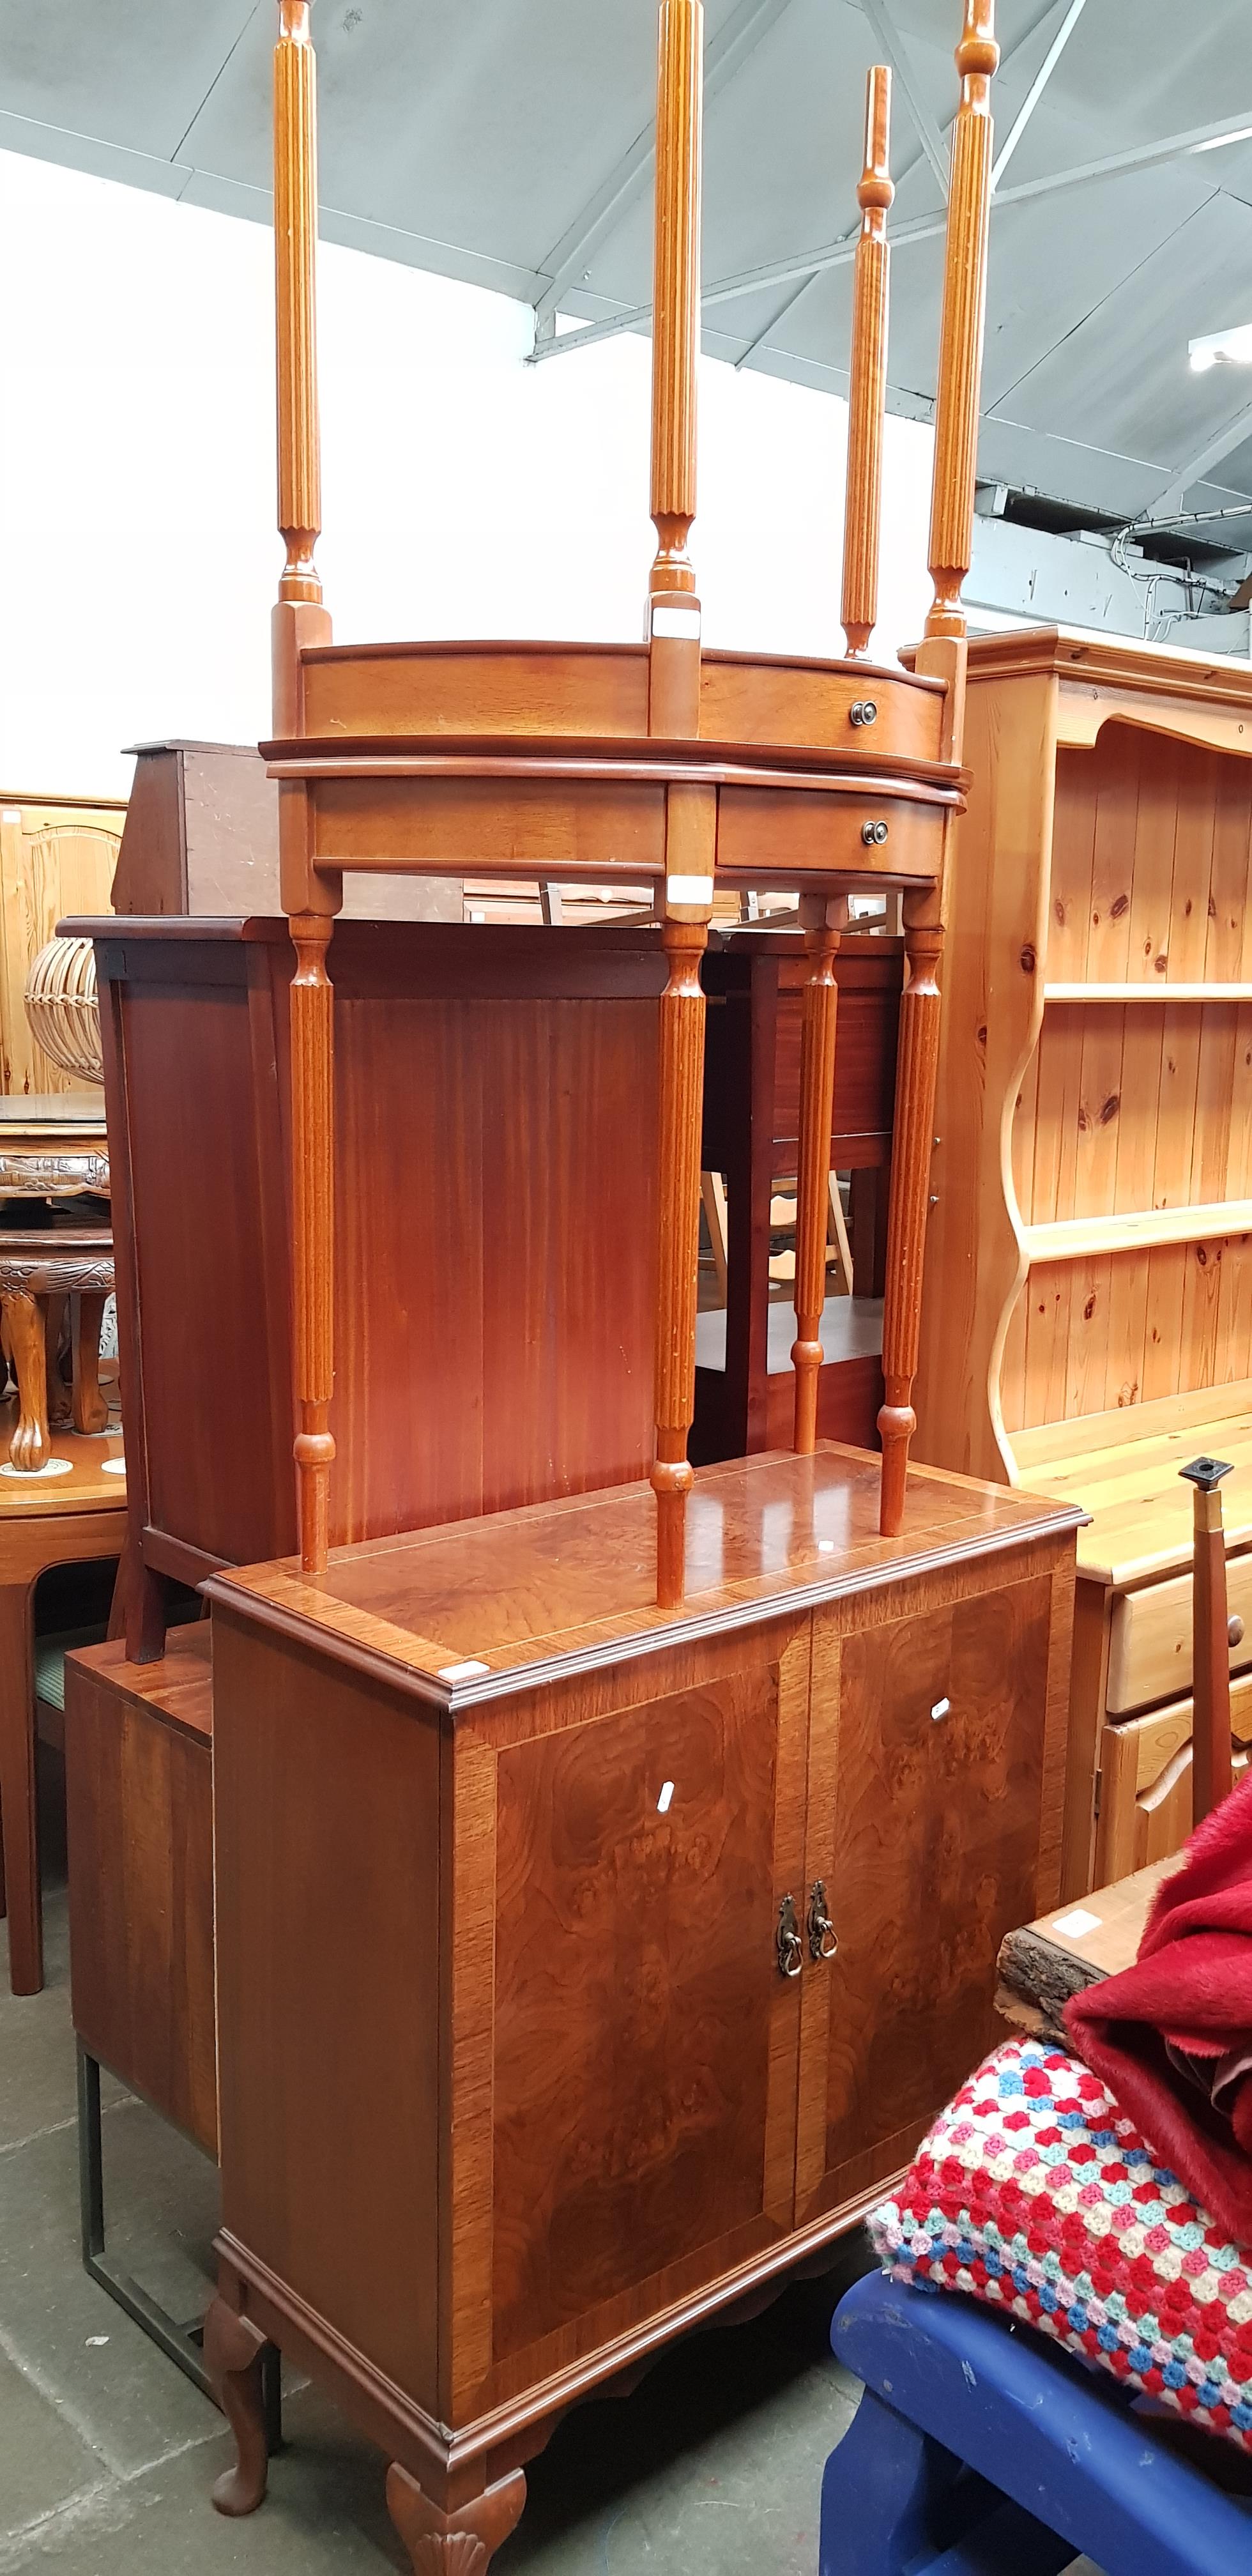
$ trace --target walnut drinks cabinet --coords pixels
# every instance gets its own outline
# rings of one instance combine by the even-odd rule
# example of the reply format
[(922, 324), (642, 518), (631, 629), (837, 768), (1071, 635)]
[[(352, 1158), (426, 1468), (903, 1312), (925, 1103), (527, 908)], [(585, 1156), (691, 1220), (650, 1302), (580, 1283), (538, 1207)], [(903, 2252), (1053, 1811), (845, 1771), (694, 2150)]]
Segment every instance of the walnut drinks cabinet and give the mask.
[[(872, 664), (886, 383), (888, 74), (870, 72), (855, 279), (840, 661), (705, 651), (689, 536), (695, 515), (703, 17), (699, 0), (662, 0), (658, 54), (651, 509), (656, 535), (642, 644), (335, 644), (314, 559), (320, 516), (314, 327), (314, 71), (307, 0), (280, 0), (274, 87), (280, 581), (272, 635), (281, 891), (292, 934), (290, 1177), (299, 1559), (212, 1578), (220, 2113), (225, 2226), (205, 2352), (239, 2436), (219, 2508), (250, 2511), (265, 2489), (260, 2359), (271, 2335), (325, 2379), (390, 2453), (390, 2510), (417, 2569), (478, 2576), (522, 2509), (521, 2463), (565, 2404), (633, 2367), (664, 2338), (821, 2250), (899, 2161), (983, 2042), (997, 1936), (1052, 1888), (1075, 1511), (908, 1469), (931, 1152), (947, 852), (964, 793), (965, 624), (991, 179), (992, 0), (964, 0), (949, 196), (929, 558), (934, 595), (913, 671)], [(334, 927), (346, 881), (365, 870), (462, 875), (653, 886), (665, 967), (656, 1073), (654, 1435), (648, 1481), (342, 1547), (333, 1543), (336, 1240), (335, 1206)], [(706, 953), (717, 892), (783, 887), (798, 892), (807, 963), (801, 1011), (791, 1454), (692, 1469)], [(836, 951), (857, 889), (900, 889), (904, 947), (886, 1247), (880, 1459), (817, 1441), (836, 1056)]]
[(878, 1462), (821, 1444), (810, 1459), (766, 1457), (697, 1472), (689, 1510), (687, 1602), (657, 1610), (647, 1484), (341, 1551), (312, 1579), (292, 1564), (213, 1578), (214, 1768), (225, 2312), (212, 2311), (210, 2346), (244, 2437), (265, 2337), (311, 2368), (418, 2484), (436, 2520), (470, 2507), (479, 2534), (522, 2486), (512, 2475), (574, 2399), (628, 2371), (661, 2342), (814, 2256), (868, 2206), (992, 2035), (991, 1971), (1001, 1934), (1050, 1903), (1057, 1884), (1075, 1512), (922, 1470), (911, 1475), (901, 1536), (877, 1535)]

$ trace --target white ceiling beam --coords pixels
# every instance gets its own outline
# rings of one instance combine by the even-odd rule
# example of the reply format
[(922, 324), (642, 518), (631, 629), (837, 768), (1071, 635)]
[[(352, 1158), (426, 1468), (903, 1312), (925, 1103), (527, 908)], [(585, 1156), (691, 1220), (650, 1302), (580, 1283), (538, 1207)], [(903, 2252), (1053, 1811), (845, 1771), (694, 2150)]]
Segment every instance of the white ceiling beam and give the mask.
[(1252, 404), (1246, 403), (1181, 467), (1176, 469), (1137, 517), (1135, 525), (1141, 527), (1176, 512), (1187, 494), (1216, 465), (1252, 435)]
[(922, 97), (901, 35), (892, 18), (886, 0), (860, 0), (861, 9), (897, 77), (922, 149), (938, 182), (942, 199), (946, 202), (948, 187), (948, 161), (937, 125)]
[[(655, 158), (655, 124), (651, 117), (624, 155), (592, 195), (540, 266), (548, 282), (535, 305), (537, 335), (551, 336), (560, 302), (570, 287), (582, 281), (588, 259), (620, 221), (647, 186)], [(704, 86), (706, 102), (728, 83), (787, 8), (790, 0), (743, 0), (706, 48)]]
[[(1114, 177), (1162, 166), (1173, 161), (1252, 139), (1252, 112), (1237, 116), (999, 190), (992, 198), (992, 211)], [(731, 301), (773, 285), (780, 285), (849, 263), (855, 255), (855, 243), (845, 236), (824, 247), (807, 249), (786, 259), (767, 262), (704, 288), (701, 302), (705, 307)], [(652, 318), (650, 301), (560, 335), (534, 352), (536, 358), (562, 354), (638, 328)], [(943, 233), (947, 217), (941, 213), (907, 220), (891, 229), (890, 238), (893, 250)]]
[[(813, 272), (809, 272), (794, 286), (783, 303), (758, 330), (734, 362), (736, 371), (742, 371), (804, 297), (816, 280)], [(1001, 72), (1005, 69), (1055, 13), (1056, 5), (1063, 5), (1063, 0), (1047, 0), (1047, 4), (1002, 55)], [(922, 157), (919, 151), (896, 175), (897, 191), (919, 165)], [(855, 243), (860, 229), (859, 222), (841, 237), (841, 244)], [(1071, 24), (1084, 4), (1084, 0), (1070, 0), (1069, 19)], [(944, 150), (948, 148), (954, 117), (944, 127), (941, 140)], [(1049, 70), (1061, 49), (1055, 42), (1049, 56)], [(1036, 100), (1043, 85), (1037, 75), (1032, 96)], [(1026, 119), (1024, 109), (1018, 120), (1019, 131)], [(992, 184), (994, 189), (996, 175), (993, 169)]]
[(992, 193), (997, 189), (1004, 171), (1029, 123), (1085, 5), (1085, 0), (1070, 0), (1070, 4), (993, 163), (991, 178)]

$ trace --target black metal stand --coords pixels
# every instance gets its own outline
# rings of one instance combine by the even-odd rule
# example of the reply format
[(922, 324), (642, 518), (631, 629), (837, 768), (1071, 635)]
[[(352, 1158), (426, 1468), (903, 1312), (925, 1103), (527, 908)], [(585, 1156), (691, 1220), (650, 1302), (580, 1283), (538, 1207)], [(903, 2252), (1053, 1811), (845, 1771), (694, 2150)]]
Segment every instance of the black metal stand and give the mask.
[[(78, 2141), (82, 2261), (88, 2274), (208, 2398), (218, 2402), (203, 2360), (203, 2318), (182, 2325), (128, 2273), (112, 2266), (106, 2250), (99, 2062), (79, 2043), (77, 2054)], [(277, 2347), (269, 2346), (263, 2358), (262, 2374), (268, 2445), (271, 2456), (282, 2447), (281, 2362)]]

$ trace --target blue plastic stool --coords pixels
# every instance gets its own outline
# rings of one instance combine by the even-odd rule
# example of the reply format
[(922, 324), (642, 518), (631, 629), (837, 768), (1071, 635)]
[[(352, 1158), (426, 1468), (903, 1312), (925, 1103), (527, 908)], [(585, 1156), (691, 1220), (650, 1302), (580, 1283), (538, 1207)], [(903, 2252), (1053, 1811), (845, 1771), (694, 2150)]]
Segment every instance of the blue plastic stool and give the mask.
[(820, 2576), (1054, 2576), (1084, 2552), (1109, 2576), (1234, 2576), (1252, 2569), (1252, 2504), (1226, 2494), (1157, 2439), (1152, 2420), (1129, 2411), (1134, 2392), (1088, 2370), (1038, 2335), (955, 2294), (923, 2292), (874, 2273), (858, 2281), (841, 2300), (830, 2331), (834, 2353), (866, 2386), (853, 2425), (826, 2463), (822, 2496)]

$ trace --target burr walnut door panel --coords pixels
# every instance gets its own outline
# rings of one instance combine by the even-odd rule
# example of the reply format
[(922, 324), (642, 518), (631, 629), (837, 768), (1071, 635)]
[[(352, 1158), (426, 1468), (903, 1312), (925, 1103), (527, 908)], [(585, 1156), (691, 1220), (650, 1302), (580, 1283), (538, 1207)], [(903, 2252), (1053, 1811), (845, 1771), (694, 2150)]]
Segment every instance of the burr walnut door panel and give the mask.
[[(802, 1859), (808, 1632), (803, 1624), (783, 1651), (752, 1640), (719, 1649), (709, 1678), (562, 1730), (470, 1755), (460, 1795), (494, 1843), (494, 2002), (490, 2074), (491, 2243), (476, 2224), (464, 2236), (454, 2323), (456, 2396), (489, 2389), (496, 2398), (608, 2342), (668, 2302), (777, 2243), (793, 2226), (798, 1987), (780, 1974), (776, 1934), (780, 1900), (796, 1884)], [(474, 2274), (486, 2296), (475, 2310)]]
[(1051, 1578), (1043, 1575), (840, 1638), (837, 1613), (819, 1614), (814, 1621), (806, 1889), (820, 1879), (837, 1948), (818, 1961), (805, 1949), (796, 2218), (813, 2218), (907, 2161), (921, 2132), (995, 2039), (993, 1968), (1002, 1934), (1036, 1912), (1050, 1637)]

